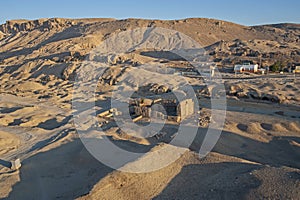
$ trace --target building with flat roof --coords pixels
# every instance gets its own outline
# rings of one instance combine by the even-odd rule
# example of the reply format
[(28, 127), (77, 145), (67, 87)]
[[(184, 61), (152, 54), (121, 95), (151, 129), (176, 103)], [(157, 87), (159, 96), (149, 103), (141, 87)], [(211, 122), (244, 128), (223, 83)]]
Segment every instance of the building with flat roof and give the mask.
[(234, 72), (237, 73), (242, 73), (246, 72), (257, 73), (258, 71), (258, 64), (255, 64), (245, 63), (243, 64), (238, 64), (234, 66)]

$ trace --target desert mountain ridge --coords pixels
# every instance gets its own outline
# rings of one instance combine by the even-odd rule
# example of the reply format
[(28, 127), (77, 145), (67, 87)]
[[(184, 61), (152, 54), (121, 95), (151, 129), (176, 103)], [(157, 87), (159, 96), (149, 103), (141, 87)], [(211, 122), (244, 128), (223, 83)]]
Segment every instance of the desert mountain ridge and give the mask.
[(268, 24), (252, 25), (248, 26), (224, 20), (211, 18), (194, 18), (172, 19), (168, 20), (154, 19), (131, 18), (122, 19), (110, 18), (74, 18), (76, 19), (68, 18), (59, 18), (55, 17), (54, 18), (50, 18), (28, 19), (13, 19), (7, 20), (4, 24), (0, 24), (2, 33), (7, 33), (15, 31), (29, 31), (30, 27), (33, 28), (37, 28), (41, 26), (46, 26), (52, 23), (65, 24), (69, 24), (74, 25), (80, 23), (93, 23), (107, 21), (119, 21), (138, 20), (142, 20), (150, 22), (166, 21), (185, 22), (189, 20), (207, 20), (224, 23), (230, 24), (234, 24), (247, 27), (258, 27), (265, 26), (278, 28), (289, 29), (295, 29), (300, 27), (300, 24), (296, 23), (284, 22)]
[[(300, 62), (300, 24), (283, 24), (252, 26), (245, 26), (220, 20), (200, 18), (192, 18), (179, 20), (113, 19), (71, 19), (54, 18), (31, 20), (11, 20), (0, 26), (0, 199), (168, 199), (298, 199), (300, 195), (300, 93), (299, 74), (271, 72), (266, 74), (252, 73), (233, 73), (233, 65), (244, 59), (267, 66), (279, 61), (287, 66), (293, 66)], [(173, 93), (185, 94), (181, 86), (191, 86), (196, 99), (195, 106), (199, 110), (192, 114), (194, 125), (197, 129), (195, 137), (189, 146), (181, 147), (186, 142), (176, 136), (179, 122), (171, 121), (162, 122), (155, 119), (155, 126), (164, 125), (162, 129), (144, 137), (138, 137), (133, 130), (125, 130), (116, 123), (115, 116), (122, 117), (122, 111), (118, 104), (112, 105), (113, 97), (120, 103), (128, 96), (113, 93), (120, 90), (122, 94), (134, 92), (128, 99), (136, 104), (127, 107), (131, 118), (125, 124), (138, 118), (138, 133), (143, 133), (143, 128), (148, 129), (149, 116), (131, 114), (132, 110), (139, 112), (144, 105), (150, 105), (154, 102), (149, 98), (162, 99), (167, 98)], [(214, 61), (218, 69), (212, 80), (209, 72), (203, 75), (197, 73), (191, 63), (171, 52), (157, 48), (152, 49), (140, 48), (151, 39), (144, 31), (139, 32), (143, 37), (131, 37), (132, 43), (138, 41), (141, 45), (131, 51), (118, 54), (99, 55), (97, 51), (104, 41), (122, 32), (142, 27), (160, 27), (177, 31), (190, 37), (201, 45), (209, 56), (206, 61)], [(125, 151), (145, 154), (123, 163), (125, 168), (146, 166), (151, 168), (153, 164), (161, 163), (172, 155), (174, 150), (160, 155), (159, 150), (169, 147), (183, 149), (184, 153), (176, 160), (163, 168), (145, 173), (129, 173), (101, 162), (89, 152), (80, 137), (80, 131), (90, 137), (91, 145), (102, 141), (102, 136), (93, 131), (98, 128), (103, 130), (111, 142)], [(222, 124), (222, 127), (215, 127), (221, 134), (211, 152), (204, 158), (199, 158), (199, 152), (205, 141), (210, 125)], [(212, 114), (213, 108), (210, 97), (224, 95), (226, 99), (226, 112), (224, 122), (219, 123)], [(174, 35), (168, 36), (162, 34), (154, 41), (164, 44)], [(17, 171), (11, 167), (11, 162), (19, 158), (22, 165)], [(112, 43), (125, 47), (127, 37), (121, 37)], [(93, 78), (97, 70), (104, 72), (96, 78), (97, 83), (88, 80)], [(94, 65), (85, 64), (94, 60), (99, 61)], [(177, 38), (173, 44), (180, 44), (180, 37)], [(82, 79), (82, 83), (75, 79), (78, 74)], [(223, 85), (225, 91), (220, 91), (219, 82)], [(160, 115), (163, 119), (175, 116)], [(178, 138), (178, 142), (170, 143), (174, 138)], [(109, 148), (101, 153), (110, 152)], [(182, 134), (190, 134), (189, 130)], [(92, 105), (94, 109), (88, 109)]]
[[(295, 63), (300, 62), (300, 44), (299, 46), (300, 31), (299, 24), (279, 24), (255, 26), (245, 26), (220, 20), (201, 18), (191, 18), (179, 20), (157, 20), (135, 19), (127, 19), (119, 20), (108, 18), (74, 19), (52, 18), (50, 19), (24, 20), (12, 20), (0, 25), (0, 63), (12, 65), (17, 60), (25, 57), (31, 59), (36, 58), (37, 51), (40, 58), (48, 58), (52, 59), (53, 54), (62, 59), (71, 52), (80, 52), (81, 55), (87, 55), (91, 50), (99, 45), (103, 40), (116, 33), (140, 27), (160, 27), (178, 31), (192, 38), (207, 50), (214, 59), (222, 65), (231, 64), (235, 64), (237, 57), (245, 56), (245, 59), (258, 60), (258, 57), (262, 57), (264, 65), (270, 65), (274, 59), (283, 61), (287, 63)], [(17, 54), (18, 59), (14, 59)]]

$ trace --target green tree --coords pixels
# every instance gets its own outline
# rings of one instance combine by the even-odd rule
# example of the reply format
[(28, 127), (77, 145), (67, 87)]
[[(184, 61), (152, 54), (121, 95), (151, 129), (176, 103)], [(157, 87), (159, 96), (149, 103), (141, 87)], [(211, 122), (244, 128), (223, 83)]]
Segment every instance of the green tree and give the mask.
[(284, 64), (282, 62), (278, 61), (276, 62), (272, 65), (270, 67), (270, 71), (277, 72), (282, 70), (284, 66)]

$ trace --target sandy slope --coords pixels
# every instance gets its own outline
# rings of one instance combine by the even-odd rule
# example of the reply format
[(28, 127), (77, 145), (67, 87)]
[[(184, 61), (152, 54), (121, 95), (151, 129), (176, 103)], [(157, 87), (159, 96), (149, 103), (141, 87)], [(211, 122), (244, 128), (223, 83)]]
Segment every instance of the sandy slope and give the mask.
[(13, 151), (19, 147), (20, 143), (20, 141), (18, 137), (11, 133), (1, 131), (0, 134), (0, 147), (1, 145), (0, 154), (2, 155), (10, 151)]
[[(280, 49), (284, 54), (299, 50), (299, 43), (295, 42), (294, 37), (298, 32), (297, 25), (247, 27), (219, 20), (205, 19), (192, 19), (167, 21), (131, 19), (124, 20), (106, 19), (41, 19), (33, 21), (22, 20), (9, 22), (0, 26), (0, 182), (0, 198), (10, 199), (182, 199), (297, 199), (300, 195), (300, 136), (299, 77), (277, 74), (268, 76), (250, 75), (236, 75), (222, 71), (223, 80), (218, 79), (225, 85), (227, 97), (227, 112), (224, 127), (221, 136), (213, 150), (207, 157), (200, 159), (198, 154), (208, 127), (200, 127), (192, 144), (179, 159), (162, 169), (147, 173), (127, 173), (112, 169), (96, 160), (84, 147), (74, 127), (71, 104), (72, 99), (86, 107), (94, 100), (88, 95), (91, 85), (87, 84), (83, 88), (85, 96), (73, 91), (74, 71), (81, 70), (91, 77), (91, 68), (82, 64), (88, 53), (112, 34), (140, 26), (157, 26), (175, 29), (188, 35), (212, 51), (221, 46), (227, 51), (236, 51), (236, 43), (255, 49), (268, 52), (276, 50), (278, 44), (288, 46)], [(138, 85), (142, 74), (147, 78), (142, 80), (145, 86), (137, 95), (145, 94), (150, 95), (149, 84), (154, 82), (175, 91), (187, 81), (195, 90), (203, 112), (210, 112), (208, 98), (216, 85), (205, 87), (204, 80), (195, 78), (177, 79), (167, 74), (159, 76), (157, 69), (165, 71), (177, 69), (183, 70), (189, 66), (187, 62), (167, 52), (140, 49), (125, 54), (102, 57), (110, 66), (102, 76), (96, 89), (95, 101), (98, 111), (108, 109), (112, 89), (129, 93), (133, 85)], [(150, 153), (165, 147), (172, 138), (174, 124), (165, 127), (171, 131), (164, 136), (140, 139), (121, 131), (113, 121), (106, 126), (108, 136), (117, 145), (125, 149), (146, 154), (122, 167), (138, 165), (149, 157)], [(21, 158), (23, 166), (20, 170), (14, 171), (10, 170), (8, 162), (16, 158)], [(89, 130), (91, 123), (87, 118), (82, 120), (87, 122), (82, 128)], [(110, 120), (99, 118), (99, 124)], [(83, 111), (75, 107), (73, 111), (78, 112)], [(284, 36), (287, 32), (291, 33), (288, 37)], [(123, 96), (117, 96), (120, 101)]]

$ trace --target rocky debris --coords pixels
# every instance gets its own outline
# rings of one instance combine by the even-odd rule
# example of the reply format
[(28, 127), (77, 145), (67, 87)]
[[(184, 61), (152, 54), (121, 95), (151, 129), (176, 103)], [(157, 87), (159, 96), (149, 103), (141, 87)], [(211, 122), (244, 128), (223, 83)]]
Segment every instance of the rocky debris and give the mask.
[(198, 123), (199, 126), (204, 128), (209, 126), (210, 123), (212, 118), (211, 116), (211, 112), (210, 112), (207, 110), (201, 110), (200, 113), (200, 115)]
[(168, 86), (160, 84), (155, 83), (152, 83), (142, 86), (139, 87), (138, 91), (136, 91), (136, 93), (142, 96), (148, 95), (152, 96), (150, 95), (157, 95), (166, 93), (171, 92), (171, 88), (168, 87)]
[(158, 132), (158, 133), (153, 136), (158, 140), (164, 137), (167, 133), (165, 132), (162, 131)]
[(105, 83), (110, 85), (114, 85), (119, 82), (121, 77), (125, 72), (128, 68), (129, 67), (123, 66), (114, 66), (107, 68), (103, 73), (100, 80), (101, 83)]
[(211, 92), (211, 91), (206, 85), (204, 86), (200, 89), (197, 90), (198, 97), (199, 96), (210, 96)]
[(65, 81), (66, 80), (74, 81), (75, 79), (76, 74), (75, 73), (77, 67), (79, 67), (75, 64), (71, 64), (69, 65), (63, 70), (62, 77)]
[(74, 62), (83, 61), (86, 57), (85, 53), (78, 51), (69, 51), (71, 52), (67, 52), (61, 53), (58, 55), (51, 57), (50, 60), (54, 62), (59, 63)]
[(240, 84), (242, 83), (230, 85), (230, 83), (225, 83), (226, 94), (229, 96), (235, 96), (238, 98), (242, 99), (242, 98), (255, 100), (270, 101), (268, 102), (280, 103), (284, 102), (285, 99), (286, 101), (286, 97), (285, 96), (278, 93), (271, 92), (273, 93), (262, 92), (257, 89), (251, 88), (251, 85), (249, 84)]
[(72, 51), (70, 52), (71, 60), (72, 61), (80, 61), (84, 60), (86, 56), (83, 52), (77, 51)]
[(115, 78), (113, 74), (113, 70), (111, 68), (107, 68), (109, 69), (106, 69), (102, 75), (100, 82), (108, 83), (110, 85), (114, 85), (116, 82)]
[(57, 78), (55, 75), (43, 74), (39, 77), (39, 81), (42, 85), (46, 85), (48, 82), (56, 80)]
[(282, 103), (286, 98), (283, 96), (276, 94), (262, 94), (257, 98), (260, 100), (270, 101), (276, 103)]
[[(292, 62), (299, 62), (300, 60), (299, 52), (300, 50), (299, 42), (296, 43), (297, 39), (287, 40), (276, 39), (275, 41), (270, 38), (262, 40), (263, 39), (240, 40), (242, 39), (228, 40), (221, 40), (205, 48), (209, 55), (213, 57), (215, 62), (219, 62), (221, 64), (234, 65), (238, 61), (235, 59), (241, 59), (240, 57), (244, 57), (243, 59), (246, 59), (254, 61), (258, 63), (262, 58), (262, 65), (270, 65), (274, 63), (274, 60), (282, 60)], [(300, 34), (299, 30), (295, 29), (293, 34), (298, 35)], [(281, 36), (277, 36), (277, 38), (283, 38), (286, 36), (282, 35)], [(288, 32), (284, 35), (289, 34)]]
[(157, 94), (161, 94), (166, 93), (170, 91), (169, 87), (164, 85), (160, 85), (156, 83), (152, 84), (151, 83), (149, 91), (154, 93)]
[(226, 91), (227, 95), (238, 95), (238, 94), (243, 92), (243, 90), (240, 85), (225, 85), (227, 86)]
[(237, 96), (239, 98), (246, 98), (255, 100), (259, 100), (268, 101), (276, 103), (282, 103), (285, 99), (286, 98), (277, 94), (259, 93), (258, 91), (252, 90), (254, 91), (243, 92), (237, 93), (236, 97)]
[[(299, 38), (300, 32), (299, 25), (295, 24), (272, 25), (253, 27), (247, 27), (219, 20), (190, 18), (185, 20), (168, 21), (158, 20), (127, 19), (123, 20), (105, 19), (69, 19), (54, 18), (50, 19), (26, 20), (10, 20), (0, 26), (0, 34), (1, 42), (7, 44), (0, 56), (0, 62), (9, 63), (11, 65), (16, 63), (15, 55), (14, 42), (20, 39), (18, 43), (23, 50), (19, 52), (20, 56), (26, 56), (33, 60), (37, 55), (47, 58), (55, 62), (63, 62), (82, 61), (90, 50), (95, 48), (104, 39), (116, 33), (140, 27), (154, 26), (168, 28), (173, 28), (178, 31), (187, 34), (194, 39), (204, 45), (206, 51), (212, 56), (214, 61), (221, 65), (232, 65), (239, 61), (241, 55), (243, 60), (248, 59), (258, 63), (261, 57), (263, 66), (271, 65), (277, 60), (289, 61), (295, 63), (300, 62), (300, 55)], [(117, 65), (124, 64), (133, 66), (137, 66), (144, 63), (142, 59), (150, 59), (182, 60), (182, 58), (168, 52), (159, 50), (143, 52), (139, 57), (114, 55), (107, 57), (105, 61), (112, 65)]]

